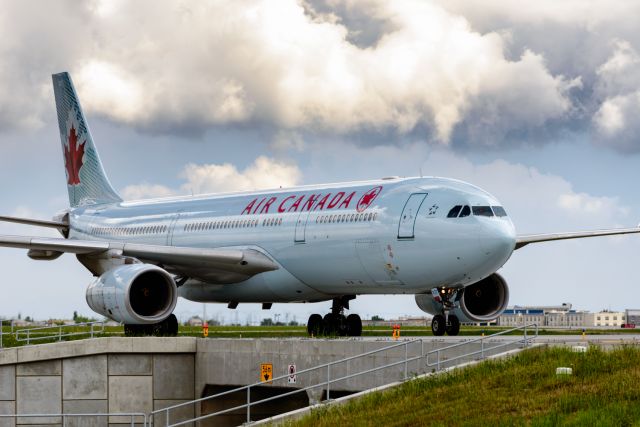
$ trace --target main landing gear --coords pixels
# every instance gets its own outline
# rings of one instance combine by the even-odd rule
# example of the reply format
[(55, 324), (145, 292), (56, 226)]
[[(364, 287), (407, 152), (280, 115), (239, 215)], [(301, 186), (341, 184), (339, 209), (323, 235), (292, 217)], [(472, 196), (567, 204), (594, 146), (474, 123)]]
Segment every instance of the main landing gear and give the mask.
[(163, 321), (155, 324), (142, 325), (132, 324), (125, 324), (124, 327), (125, 336), (177, 336), (178, 332), (178, 323), (176, 315), (172, 314)]
[(360, 316), (356, 314), (344, 315), (344, 310), (349, 308), (349, 301), (356, 298), (354, 296), (341, 296), (333, 299), (331, 311), (323, 317), (319, 314), (313, 314), (309, 317), (307, 325), (307, 331), (310, 336), (361, 336), (362, 332), (362, 322)]
[(446, 333), (451, 336), (455, 336), (459, 334), (460, 328), (460, 321), (455, 315), (451, 314), (447, 315), (447, 316), (440, 314), (434, 316), (432, 320), (431, 327), (434, 336), (442, 336)]

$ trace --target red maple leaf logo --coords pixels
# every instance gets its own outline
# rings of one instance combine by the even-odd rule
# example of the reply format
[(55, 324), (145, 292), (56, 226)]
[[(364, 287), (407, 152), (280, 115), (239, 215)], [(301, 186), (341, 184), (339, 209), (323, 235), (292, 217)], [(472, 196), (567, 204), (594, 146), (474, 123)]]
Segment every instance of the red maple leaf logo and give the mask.
[(362, 196), (358, 202), (357, 207), (357, 212), (361, 212), (368, 208), (382, 190), (382, 186), (378, 186), (373, 188), (368, 191)]
[(68, 185), (79, 185), (80, 183), (79, 171), (83, 165), (84, 148), (85, 142), (84, 142), (79, 145), (77, 144), (78, 140), (75, 128), (72, 126), (70, 130), (68, 141), (68, 146), (65, 146), (64, 150), (65, 162), (68, 178)]

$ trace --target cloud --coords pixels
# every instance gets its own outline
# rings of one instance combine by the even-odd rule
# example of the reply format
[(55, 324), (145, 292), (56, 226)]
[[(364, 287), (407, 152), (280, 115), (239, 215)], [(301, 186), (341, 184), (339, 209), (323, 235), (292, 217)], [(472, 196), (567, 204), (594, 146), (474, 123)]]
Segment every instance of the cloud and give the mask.
[(180, 176), (188, 181), (180, 188), (185, 192), (191, 192), (195, 194), (221, 192), (252, 190), (286, 187), (290, 187), (299, 183), (302, 175), (297, 166), (260, 156), (254, 162), (241, 172), (233, 165), (228, 163), (220, 165), (204, 165), (188, 164)]
[(219, 164), (197, 164), (191, 163), (186, 165), (180, 175), (185, 182), (176, 190), (163, 185), (147, 183), (128, 185), (120, 192), (125, 200), (134, 200), (182, 195), (227, 192), (268, 189), (283, 187), (290, 187), (300, 183), (303, 174), (296, 165), (266, 157), (261, 155), (251, 164), (241, 171), (235, 166), (229, 163)]
[(148, 184), (144, 183), (140, 184), (129, 185), (122, 189), (121, 195), (124, 200), (136, 200), (152, 198), (168, 197), (175, 195), (175, 191), (168, 187), (156, 184)]
[[(516, 59), (507, 59), (505, 49), (509, 37), (492, 30), (482, 33), (472, 29), (467, 19), (434, 3), (417, 0), (390, 2), (379, 0), (330, 2), (323, 13), (306, 3), (285, 0), (274, 3), (269, 1), (184, 3), (176, 0), (159, 7), (151, 1), (106, 3), (101, 1), (80, 4), (60, 2), (53, 12), (42, 13), (37, 3), (28, 1), (6, 7), (0, 40), (0, 57), (3, 61), (2, 89), (21, 94), (20, 98), (51, 105), (50, 94), (40, 89), (49, 85), (48, 76), (52, 70), (69, 69), (75, 77), (87, 110), (145, 130), (181, 129), (194, 133), (207, 127), (262, 124), (280, 129), (347, 134), (364, 130), (389, 131), (401, 135), (420, 131), (422, 139), (447, 144), (455, 128), (469, 120), (488, 124), (475, 127), (468, 125), (471, 141), (489, 139), (485, 134), (503, 113), (519, 111), (511, 125), (537, 128), (549, 120), (563, 118), (571, 104), (565, 89), (574, 76), (554, 75), (545, 67), (543, 55), (528, 51)], [(8, 127), (14, 117), (24, 117), (30, 124), (42, 119), (41, 111), (27, 103), (0, 96), (0, 110)], [(337, 12), (354, 11), (349, 19), (343, 19)], [(535, 92), (535, 102), (521, 102)], [(508, 129), (490, 136), (506, 134)]]

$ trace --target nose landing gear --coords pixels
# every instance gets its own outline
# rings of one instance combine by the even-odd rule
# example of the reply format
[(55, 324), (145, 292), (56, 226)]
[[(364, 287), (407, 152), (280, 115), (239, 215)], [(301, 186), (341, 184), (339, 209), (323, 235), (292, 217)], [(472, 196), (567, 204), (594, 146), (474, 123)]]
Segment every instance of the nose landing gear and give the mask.
[(309, 317), (307, 325), (307, 330), (310, 336), (361, 336), (362, 332), (362, 322), (360, 316), (356, 314), (344, 315), (344, 310), (349, 308), (349, 301), (356, 298), (354, 296), (341, 296), (333, 299), (331, 311), (323, 317), (319, 314), (313, 314)]
[(431, 325), (432, 331), (435, 336), (443, 336), (445, 333), (451, 336), (455, 336), (459, 334), (460, 328), (460, 321), (455, 315), (451, 314), (447, 315), (438, 314), (433, 317)]

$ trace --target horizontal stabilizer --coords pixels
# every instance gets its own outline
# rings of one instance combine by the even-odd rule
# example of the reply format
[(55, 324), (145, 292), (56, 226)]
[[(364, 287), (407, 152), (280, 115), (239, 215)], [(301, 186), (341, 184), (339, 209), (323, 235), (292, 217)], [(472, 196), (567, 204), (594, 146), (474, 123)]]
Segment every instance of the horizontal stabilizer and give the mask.
[(0, 221), (22, 224), (27, 225), (43, 227), (50, 228), (54, 228), (64, 232), (68, 231), (69, 227), (67, 223), (52, 221), (40, 220), (24, 218), (8, 216), (0, 216)]

